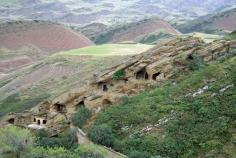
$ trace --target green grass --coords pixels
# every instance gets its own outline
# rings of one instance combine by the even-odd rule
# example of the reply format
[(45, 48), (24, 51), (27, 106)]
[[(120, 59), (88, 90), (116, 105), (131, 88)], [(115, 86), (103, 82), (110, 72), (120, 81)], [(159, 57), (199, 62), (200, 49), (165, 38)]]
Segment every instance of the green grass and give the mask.
[[(189, 157), (215, 157), (219, 156), (226, 157), (236, 157), (236, 107), (236, 88), (234, 87), (229, 89), (223, 93), (219, 94), (219, 90), (228, 85), (232, 84), (236, 85), (236, 57), (233, 58), (215, 62), (210, 65), (203, 66), (200, 70), (192, 72), (188, 74), (180, 74), (166, 83), (160, 86), (152, 88), (143, 92), (137, 96), (129, 98), (124, 98), (124, 102), (119, 105), (110, 107), (99, 115), (95, 123), (96, 125), (105, 124), (111, 126), (116, 137), (122, 145), (120, 151), (128, 155), (135, 151), (142, 153), (146, 152), (153, 156), (158, 155), (165, 157), (181, 157), (185, 158)], [(148, 125), (155, 124), (164, 117), (171, 117), (167, 123), (149, 133), (144, 134), (140, 134), (139, 131)], [(206, 92), (196, 97), (186, 96), (188, 94), (192, 94), (206, 85), (210, 87)], [(210, 96), (214, 93), (218, 93), (215, 97)], [(128, 130), (121, 129), (127, 126)]]
[(59, 53), (62, 55), (83, 55), (100, 56), (117, 56), (128, 55), (132, 55), (140, 53), (145, 51), (153, 47), (153, 45), (137, 44), (103, 44), (105, 45), (94, 46), (77, 49), (67, 51)]

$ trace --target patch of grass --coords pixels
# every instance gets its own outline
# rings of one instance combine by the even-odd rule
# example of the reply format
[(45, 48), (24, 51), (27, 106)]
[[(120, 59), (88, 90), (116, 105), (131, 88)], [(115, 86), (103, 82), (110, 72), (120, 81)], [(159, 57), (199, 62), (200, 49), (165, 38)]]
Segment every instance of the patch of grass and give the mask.
[(16, 94), (13, 94), (8, 97), (0, 102), (0, 107), (1, 111), (0, 112), (0, 117), (6, 114), (6, 113), (13, 112), (21, 112), (27, 109), (31, 108), (36, 105), (43, 101), (45, 99), (49, 97), (49, 95), (47, 93), (39, 94), (36, 95), (36, 93), (33, 97), (27, 98), (21, 98), (20, 94), (18, 93), (14, 93)]
[(145, 51), (153, 47), (152, 45), (138, 44), (103, 44), (105, 45), (94, 46), (77, 49), (71, 50), (65, 52), (61, 52), (60, 55), (83, 55), (100, 56), (115, 56), (128, 55), (132, 55), (140, 53)]

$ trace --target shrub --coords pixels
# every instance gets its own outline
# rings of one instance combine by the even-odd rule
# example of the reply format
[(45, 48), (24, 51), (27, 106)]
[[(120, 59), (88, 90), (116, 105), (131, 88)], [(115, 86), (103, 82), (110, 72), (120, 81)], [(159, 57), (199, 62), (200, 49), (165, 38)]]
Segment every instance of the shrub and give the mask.
[(68, 130), (61, 134), (57, 137), (49, 137), (47, 133), (43, 130), (40, 130), (36, 132), (36, 145), (39, 146), (47, 148), (48, 147), (52, 148), (55, 147), (62, 147), (66, 149), (72, 149), (76, 147), (77, 145), (77, 139), (75, 131)]
[(81, 129), (86, 122), (91, 116), (91, 111), (85, 107), (81, 107), (78, 112), (73, 115), (72, 118), (72, 122), (74, 125), (80, 127)]
[(150, 158), (151, 156), (149, 153), (145, 152), (136, 151), (132, 151), (129, 155), (129, 158)]
[(15, 155), (15, 157), (19, 158), (21, 155), (23, 153), (28, 150), (31, 146), (33, 142), (33, 138), (29, 130), (25, 129), (23, 129), (10, 125), (7, 126), (3, 128), (0, 128), (0, 156), (2, 156), (1, 154), (7, 153), (11, 153)]
[(93, 127), (89, 130), (88, 137), (94, 142), (105, 146), (112, 147), (114, 142), (114, 138), (111, 127), (107, 126), (109, 125), (103, 124), (101, 125), (97, 125), (91, 126)]
[(32, 148), (29, 153), (24, 154), (22, 158), (76, 158), (71, 151), (68, 150), (61, 147), (47, 148), (39, 147), (35, 147), (37, 148)]
[(124, 78), (126, 74), (125, 71), (126, 70), (119, 70), (115, 72), (112, 77), (113, 80), (118, 80)]
[(192, 54), (189, 59), (188, 66), (189, 70), (197, 70), (203, 66), (203, 61), (200, 57), (195, 54)]

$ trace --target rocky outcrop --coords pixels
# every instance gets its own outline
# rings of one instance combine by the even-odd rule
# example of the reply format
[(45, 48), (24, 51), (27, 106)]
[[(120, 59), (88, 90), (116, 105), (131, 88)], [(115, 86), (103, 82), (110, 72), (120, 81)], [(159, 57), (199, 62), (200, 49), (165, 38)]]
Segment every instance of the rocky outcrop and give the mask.
[(189, 63), (194, 62), (195, 58), (196, 57), (200, 58), (202, 62), (209, 62), (216, 59), (221, 56), (229, 54), (232, 50), (236, 48), (236, 41), (217, 41), (207, 44), (198, 38), (189, 37), (187, 38), (180, 38), (167, 42), (158, 44), (153, 48), (146, 52), (129, 58), (125, 61), (106, 70), (99, 75), (94, 75), (94, 79), (89, 83), (80, 89), (65, 93), (51, 101), (44, 102), (27, 112), (19, 114), (9, 114), (3, 119), (2, 124), (7, 123), (12, 123), (16, 125), (27, 127), (32, 127), (32, 124), (37, 125), (37, 128), (45, 128), (52, 134), (60, 132), (65, 128), (69, 127), (72, 114), (76, 112), (79, 108), (84, 106), (92, 110), (94, 115), (103, 109), (110, 105), (118, 103), (125, 96), (131, 96), (136, 94), (148, 87), (152, 85), (157, 85), (173, 76), (176, 72), (189, 70)]

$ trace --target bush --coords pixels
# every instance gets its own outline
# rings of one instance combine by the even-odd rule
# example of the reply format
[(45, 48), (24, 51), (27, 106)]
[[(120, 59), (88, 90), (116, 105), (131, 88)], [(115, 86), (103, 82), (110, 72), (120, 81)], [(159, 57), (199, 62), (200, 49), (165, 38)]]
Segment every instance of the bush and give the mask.
[(132, 151), (129, 155), (129, 158), (150, 158), (151, 156), (149, 153), (145, 152), (136, 151)]
[(113, 80), (118, 80), (124, 78), (126, 74), (124, 70), (119, 70), (115, 72), (112, 77)]
[(16, 156), (15, 157), (19, 158), (21, 155), (21, 154), (25, 152), (32, 146), (33, 142), (33, 138), (29, 130), (25, 129), (23, 129), (10, 125), (3, 128), (0, 128), (0, 158), (3, 154), (7, 153), (11, 153)]
[(77, 139), (75, 131), (68, 130), (61, 134), (57, 137), (49, 137), (47, 133), (43, 130), (40, 130), (36, 132), (36, 145), (39, 146), (47, 148), (50, 147), (50, 148), (57, 147), (62, 147), (66, 149), (72, 149), (76, 147), (77, 145)]
[(29, 152), (23, 155), (22, 158), (76, 158), (73, 154), (73, 153), (68, 150), (65, 149), (61, 147), (47, 148), (39, 147), (35, 147), (37, 148), (32, 148)]
[(88, 136), (92, 141), (98, 144), (100, 144), (105, 146), (112, 147), (114, 143), (114, 138), (111, 127), (107, 126), (109, 125), (103, 124), (101, 125), (96, 125), (92, 126), (92, 127), (89, 131)]
[(91, 111), (85, 107), (81, 107), (78, 112), (73, 115), (72, 118), (72, 122), (74, 125), (80, 127), (78, 128), (82, 128), (86, 122), (91, 116)]
[(193, 55), (189, 58), (188, 66), (189, 70), (197, 70), (203, 66), (203, 61), (200, 57), (195, 54), (191, 54)]

